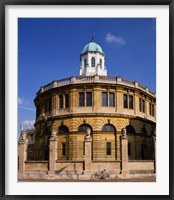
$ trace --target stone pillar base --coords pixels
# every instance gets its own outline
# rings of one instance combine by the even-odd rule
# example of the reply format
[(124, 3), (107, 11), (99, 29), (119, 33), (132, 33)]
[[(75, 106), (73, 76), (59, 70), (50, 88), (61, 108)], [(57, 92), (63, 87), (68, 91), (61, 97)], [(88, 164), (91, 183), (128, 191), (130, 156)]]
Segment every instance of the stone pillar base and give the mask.
[(126, 170), (122, 170), (121, 173), (122, 177), (127, 177), (129, 173), (130, 172)]
[(50, 175), (54, 175), (55, 173), (55, 171), (53, 170), (49, 170), (48, 173)]
[(88, 139), (90, 140), (85, 140), (85, 160), (84, 167), (85, 171), (90, 171), (91, 169), (91, 144), (92, 138)]

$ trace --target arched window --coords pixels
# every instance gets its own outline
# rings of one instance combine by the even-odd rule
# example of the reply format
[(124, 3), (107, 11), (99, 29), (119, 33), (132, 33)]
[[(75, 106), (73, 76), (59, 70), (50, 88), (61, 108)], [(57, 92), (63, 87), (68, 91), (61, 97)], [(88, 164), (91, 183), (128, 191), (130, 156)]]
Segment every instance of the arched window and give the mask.
[(100, 59), (100, 65), (102, 68), (102, 59)]
[(116, 132), (116, 128), (111, 124), (106, 124), (102, 127), (102, 131), (105, 132)]
[(95, 58), (93, 56), (91, 59), (91, 66), (94, 67), (95, 67)]
[(91, 133), (92, 131), (92, 127), (90, 125), (86, 124), (83, 124), (79, 126), (78, 131), (79, 132), (86, 132), (86, 129), (89, 128), (91, 129)]
[(58, 132), (61, 133), (65, 133), (69, 132), (69, 130), (67, 126), (63, 125), (59, 127)]
[(147, 130), (144, 128), (142, 128), (141, 133), (143, 135), (147, 135)]
[(84, 62), (84, 67), (86, 67), (87, 63), (87, 59), (85, 57)]
[(127, 126), (126, 127), (127, 133), (135, 133), (135, 130), (133, 126), (129, 125)]

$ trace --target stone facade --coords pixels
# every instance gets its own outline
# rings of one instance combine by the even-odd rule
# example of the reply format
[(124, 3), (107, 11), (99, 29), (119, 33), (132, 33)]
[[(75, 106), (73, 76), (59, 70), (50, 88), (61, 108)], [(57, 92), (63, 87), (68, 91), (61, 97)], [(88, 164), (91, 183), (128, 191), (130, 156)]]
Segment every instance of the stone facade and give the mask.
[[(90, 179), (95, 171), (105, 170), (113, 177), (121, 175), (124, 177), (129, 174), (138, 173), (155, 172), (155, 152), (154, 141), (156, 125), (155, 121), (156, 117), (155, 111), (156, 107), (156, 101), (155, 94), (151, 92), (146, 88), (140, 87), (140, 84), (116, 77), (106, 77), (99, 81), (102, 78), (98, 76), (93, 76), (85, 79), (74, 77), (70, 78), (71, 82), (66, 82), (62, 85), (52, 83), (41, 88), (38, 92), (34, 101), (37, 109), (36, 116), (35, 129), (26, 131), (27, 142), (19, 143), (19, 167), (20, 177), (30, 177), (29, 173), (36, 171), (45, 172), (47, 175), (59, 179), (63, 178)], [(90, 130), (90, 141), (85, 140), (87, 128)], [(140, 164), (144, 162), (148, 164)]]

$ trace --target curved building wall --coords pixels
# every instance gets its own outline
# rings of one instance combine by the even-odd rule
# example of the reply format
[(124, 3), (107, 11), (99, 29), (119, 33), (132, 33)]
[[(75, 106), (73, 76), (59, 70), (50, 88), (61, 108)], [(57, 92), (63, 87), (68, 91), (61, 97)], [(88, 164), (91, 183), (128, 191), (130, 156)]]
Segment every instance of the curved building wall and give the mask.
[[(120, 138), (122, 129), (127, 127), (128, 143), (128, 155), (130, 160), (139, 159), (154, 159), (153, 139), (152, 138), (155, 128), (155, 117), (156, 101), (155, 94), (150, 91), (136, 82), (132, 82), (127, 80), (114, 77), (101, 77), (96, 76), (92, 77), (73, 77), (62, 81), (53, 82), (50, 84), (41, 88), (35, 99), (35, 104), (37, 109), (37, 113), (35, 126), (36, 130), (35, 143), (36, 152), (35, 159), (49, 159), (45, 149), (45, 157), (39, 154), (47, 145), (52, 131), (56, 132), (58, 138), (57, 151), (57, 160), (75, 160), (80, 161), (84, 160), (84, 148), (85, 126), (89, 126), (92, 131), (92, 161), (119, 161), (121, 153), (120, 148)], [(109, 127), (114, 127), (114, 129), (109, 129)], [(78, 127), (84, 127), (84, 130)]]

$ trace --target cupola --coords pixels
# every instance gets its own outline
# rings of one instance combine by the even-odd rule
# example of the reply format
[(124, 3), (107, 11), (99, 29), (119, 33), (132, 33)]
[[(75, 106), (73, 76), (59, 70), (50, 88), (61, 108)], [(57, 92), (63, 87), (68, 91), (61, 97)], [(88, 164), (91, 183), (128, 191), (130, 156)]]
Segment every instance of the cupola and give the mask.
[(82, 52), (80, 56), (81, 66), (80, 65), (79, 75), (82, 76), (95, 76), (93, 75), (107, 76), (107, 70), (105, 66), (105, 55), (100, 45), (98, 44), (94, 41), (94, 37), (92, 36), (91, 42), (85, 45)]

